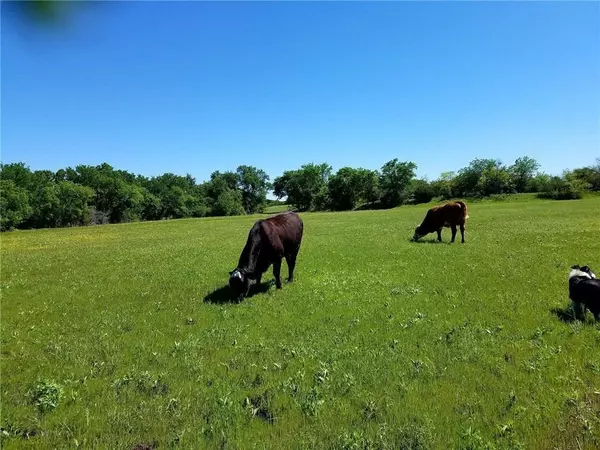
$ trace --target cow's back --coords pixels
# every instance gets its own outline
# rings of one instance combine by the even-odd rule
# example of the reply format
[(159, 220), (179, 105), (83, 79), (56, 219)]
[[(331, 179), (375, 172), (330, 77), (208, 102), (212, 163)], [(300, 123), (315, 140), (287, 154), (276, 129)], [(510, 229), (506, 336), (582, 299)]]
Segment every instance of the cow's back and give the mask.
[(277, 236), (284, 248), (298, 246), (301, 241), (303, 233), (303, 224), (302, 220), (296, 212), (288, 212), (267, 218), (263, 221), (263, 225), (269, 236)]
[(436, 206), (429, 209), (424, 220), (424, 224), (430, 228), (437, 228), (441, 226), (456, 225), (464, 224), (465, 220), (467, 216), (466, 211), (466, 205), (461, 202), (451, 202), (443, 205)]
[(454, 225), (464, 224), (467, 216), (466, 209), (466, 205), (462, 202), (452, 202), (444, 205), (440, 207), (441, 214), (445, 222)]

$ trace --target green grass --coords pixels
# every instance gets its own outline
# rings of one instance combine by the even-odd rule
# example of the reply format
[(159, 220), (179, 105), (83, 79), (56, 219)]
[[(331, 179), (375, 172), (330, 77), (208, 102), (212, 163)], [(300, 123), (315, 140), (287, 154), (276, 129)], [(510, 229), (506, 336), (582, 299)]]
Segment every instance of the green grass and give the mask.
[(272, 214), (286, 211), (291, 208), (290, 205), (282, 204), (280, 205), (273, 205), (266, 208), (264, 212), (270, 214)]
[(139, 443), (153, 443), (160, 448), (390, 448), (593, 449), (600, 444), (600, 328), (589, 315), (586, 323), (570, 323), (560, 311), (568, 307), (567, 273), (571, 264), (588, 264), (600, 272), (600, 197), (574, 201), (485, 202), (470, 204), (466, 243), (449, 245), (449, 230), (444, 231), (445, 244), (408, 242), (428, 206), (404, 207), (389, 211), (302, 214), (306, 232), (298, 260), (296, 281), (236, 303), (205, 303), (204, 296), (224, 286), (256, 217), (217, 218), (8, 233), (1, 236), (2, 448), (132, 448)]

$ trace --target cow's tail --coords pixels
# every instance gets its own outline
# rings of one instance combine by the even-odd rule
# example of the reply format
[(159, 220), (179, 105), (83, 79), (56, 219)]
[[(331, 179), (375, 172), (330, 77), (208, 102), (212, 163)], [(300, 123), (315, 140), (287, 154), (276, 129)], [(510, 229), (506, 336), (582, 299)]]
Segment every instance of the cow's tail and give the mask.
[(469, 218), (467, 210), (467, 206), (464, 202), (460, 201), (455, 202), (462, 207), (463, 211), (465, 220)]

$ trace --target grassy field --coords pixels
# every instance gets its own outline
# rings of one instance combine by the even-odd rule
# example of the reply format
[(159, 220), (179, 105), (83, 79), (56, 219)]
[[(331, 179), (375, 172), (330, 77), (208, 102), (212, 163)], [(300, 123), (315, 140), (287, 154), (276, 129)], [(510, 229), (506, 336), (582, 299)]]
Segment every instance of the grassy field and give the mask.
[(408, 449), (591, 449), (600, 446), (600, 328), (589, 315), (586, 324), (569, 320), (567, 278), (570, 264), (587, 264), (600, 272), (600, 197), (574, 201), (485, 202), (470, 204), (466, 243), (449, 245), (449, 231), (444, 231), (444, 244), (408, 241), (428, 206), (405, 207), (388, 211), (303, 214), (305, 232), (294, 283), (267, 290), (240, 303), (228, 302), (223, 289), (256, 217), (219, 218), (10, 233), (1, 235), (2, 448), (162, 448), (293, 449), (297, 448)]
[(265, 213), (270, 214), (272, 214), (286, 211), (289, 209), (294, 209), (287, 205), (283, 204), (285, 205), (275, 205), (265, 208)]

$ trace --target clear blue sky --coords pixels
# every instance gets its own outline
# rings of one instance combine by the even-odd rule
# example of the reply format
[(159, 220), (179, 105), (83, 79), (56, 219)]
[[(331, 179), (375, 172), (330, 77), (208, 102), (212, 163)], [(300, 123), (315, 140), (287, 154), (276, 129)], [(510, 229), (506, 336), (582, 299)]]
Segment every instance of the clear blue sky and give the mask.
[(119, 2), (75, 9), (64, 28), (34, 27), (14, 22), (14, 15), (2, 15), (2, 162), (24, 161), (34, 169), (57, 169), (62, 167), (107, 162), (116, 167), (149, 176), (167, 172), (190, 173), (202, 182), (215, 170), (234, 170), (240, 163), (260, 167), (273, 177), (308, 162), (327, 162), (337, 169), (345, 165), (378, 168), (392, 157), (416, 162), (419, 174), (434, 178), (443, 171), (460, 169), (475, 157), (497, 157), (510, 164), (521, 154), (537, 158), (545, 170), (552, 173), (593, 163), (600, 154), (600, 2), (510, 2), (412, 3), (406, 2), (365, 3), (267, 2), (258, 3), (152, 2)]

